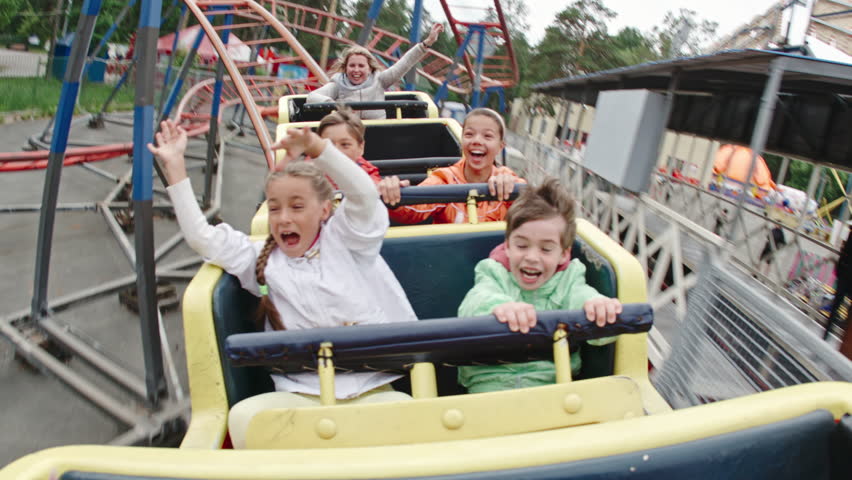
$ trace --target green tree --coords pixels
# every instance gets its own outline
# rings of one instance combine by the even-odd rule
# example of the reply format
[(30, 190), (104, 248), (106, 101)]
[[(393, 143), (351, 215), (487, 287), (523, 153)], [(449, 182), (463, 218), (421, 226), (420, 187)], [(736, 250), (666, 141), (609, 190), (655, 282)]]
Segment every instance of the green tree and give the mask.
[(669, 11), (664, 18), (662, 26), (655, 27), (652, 31), (659, 55), (663, 58), (673, 58), (698, 55), (702, 52), (704, 47), (714, 40), (718, 23), (706, 20), (698, 19), (696, 11), (682, 8), (676, 12)]
[(530, 68), (532, 81), (540, 81), (598, 70), (597, 60), (605, 54), (605, 40), (608, 36), (606, 22), (615, 16), (615, 12), (606, 7), (601, 0), (577, 0), (558, 13), (553, 23), (545, 30), (545, 34), (532, 57)]
[[(783, 182), (784, 185), (806, 192), (814, 166), (814, 164), (796, 159), (791, 159), (788, 167), (788, 171)], [(843, 196), (843, 192), (831, 173), (829, 168), (821, 167), (824, 185), (822, 189), (822, 194), (818, 200), (820, 206), (824, 203), (829, 203)], [(771, 154), (763, 154), (764, 158), (771, 173), (773, 178), (777, 179), (780, 172), (780, 166), (782, 162), (782, 157)], [(844, 189), (848, 181), (848, 173), (841, 171), (837, 172)], [(836, 209), (831, 213), (836, 216), (840, 209)]]
[(654, 47), (652, 39), (642, 34), (638, 29), (631, 27), (624, 27), (616, 36), (608, 38), (606, 43), (608, 44), (605, 50), (605, 68), (613, 68), (638, 64), (658, 59), (659, 57)]

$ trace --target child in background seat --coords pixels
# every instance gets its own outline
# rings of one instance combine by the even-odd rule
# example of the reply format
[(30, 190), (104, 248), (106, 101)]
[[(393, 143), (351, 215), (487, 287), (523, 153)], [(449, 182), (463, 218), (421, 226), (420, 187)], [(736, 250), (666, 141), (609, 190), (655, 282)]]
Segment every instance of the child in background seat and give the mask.
[[(541, 186), (527, 188), (512, 205), (507, 214), (506, 241), (493, 250), (490, 257), (479, 262), (475, 269), (475, 284), (465, 297), (458, 310), (458, 317), (467, 317), (494, 314), (499, 322), (506, 323), (512, 331), (526, 333), (536, 325), (536, 311), (584, 309), (588, 320), (601, 327), (614, 321), (623, 308), (618, 300), (605, 297), (585, 282), (586, 267), (577, 259), (571, 260), (571, 251), (576, 231), (574, 198), (561, 187), (556, 179), (548, 178)], [(532, 362), (489, 366), (459, 366), (458, 382), (472, 393), (477, 393), (554, 384), (556, 371), (551, 361)], [(571, 354), (572, 375), (579, 373), (581, 362), (579, 351)], [(588, 341), (595, 346), (614, 342), (614, 337)]]
[[(168, 119), (156, 135), (157, 146), (147, 146), (161, 160), (169, 185), (168, 190), (179, 224), (188, 244), (207, 261), (219, 266), (239, 279), (242, 287), (260, 298), (259, 329), (275, 330), (414, 321), (416, 317), (399, 283), (379, 253), (389, 223), (385, 208), (367, 174), (332, 145), (307, 129), (292, 130), (272, 148), (287, 148), (284, 168), (269, 174), (265, 187), (269, 210), (269, 237), (258, 243), (226, 224), (210, 226), (197, 204), (185, 167), (186, 132)], [(245, 432), (252, 417), (262, 410), (318, 404), (319, 380), (315, 373), (272, 374), (276, 391), (246, 399), (234, 406), (229, 415), (229, 429), (234, 447), (245, 446)], [(339, 374), (335, 376), (335, 393), (339, 399), (364, 402), (394, 401), (411, 397), (391, 390), (389, 384), (400, 376), (376, 372)], [(336, 211), (332, 207), (332, 188), (325, 175), (330, 176), (346, 194)], [(313, 158), (311, 162), (289, 161), (303, 153)]]
[(331, 140), (332, 144), (342, 153), (348, 157), (367, 173), (374, 183), (378, 184), (381, 180), (378, 168), (363, 158), (365, 143), (365, 127), (362, 121), (349, 108), (341, 108), (322, 118), (317, 129), (317, 134), (322, 138)]

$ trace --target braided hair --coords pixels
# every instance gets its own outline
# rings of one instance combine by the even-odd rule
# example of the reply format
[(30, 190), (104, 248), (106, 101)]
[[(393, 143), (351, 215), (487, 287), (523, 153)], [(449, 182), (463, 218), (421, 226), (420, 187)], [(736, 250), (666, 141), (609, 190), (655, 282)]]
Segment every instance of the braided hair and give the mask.
[[(255, 319), (257, 330), (264, 331), (264, 323), (267, 319), (273, 330), (285, 330), (278, 311), (268, 294), (262, 294), (260, 298), (260, 302)], [(257, 259), (255, 270), (256, 279), (259, 285), (266, 287), (265, 269), (271, 252), (277, 247), (274, 236), (271, 233), (266, 239), (263, 247)]]
[[(268, 321), (273, 330), (284, 330), (285, 328), (278, 311), (268, 294), (268, 290), (265, 271), (270, 254), (278, 247), (274, 237), (270, 232), (256, 260), (255, 273), (256, 279), (261, 291), (260, 302), (255, 321), (258, 330), (264, 330), (264, 321)], [(266, 180), (266, 189), (273, 181), (287, 176), (306, 179), (321, 201), (333, 201), (333, 190), (323, 171), (313, 163), (302, 161), (288, 163), (282, 170), (270, 172)]]

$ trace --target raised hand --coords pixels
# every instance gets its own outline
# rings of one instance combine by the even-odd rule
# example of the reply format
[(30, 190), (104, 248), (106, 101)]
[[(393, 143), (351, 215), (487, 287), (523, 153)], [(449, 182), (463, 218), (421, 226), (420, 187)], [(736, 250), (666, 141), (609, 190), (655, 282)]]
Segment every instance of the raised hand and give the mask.
[(325, 141), (307, 127), (299, 129), (292, 128), (288, 129), (285, 136), (272, 145), (272, 150), (286, 149), (286, 153), (283, 163), (276, 168), (283, 168), (286, 164), (304, 154), (314, 158), (319, 156), (325, 148)]
[(156, 146), (152, 143), (147, 144), (148, 149), (158, 158), (163, 165), (164, 169), (164, 173), (170, 185), (172, 185), (187, 178), (184, 155), (187, 145), (187, 135), (186, 131), (172, 120), (168, 119), (161, 122), (160, 129), (155, 135)]
[(431, 47), (435, 42), (439, 36), (444, 30), (443, 24), (439, 23), (436, 23), (431, 26), (430, 32), (426, 39), (423, 42), (426, 47)]

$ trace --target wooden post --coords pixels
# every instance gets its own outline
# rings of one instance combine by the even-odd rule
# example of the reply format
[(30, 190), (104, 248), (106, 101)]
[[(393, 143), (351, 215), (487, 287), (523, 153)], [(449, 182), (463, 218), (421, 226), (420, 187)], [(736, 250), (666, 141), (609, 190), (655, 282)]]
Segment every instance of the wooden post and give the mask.
[[(329, 50), (330, 40), (328, 37), (324, 37), (322, 43), (321, 54), (319, 63), (322, 68), (327, 71), (329, 66), (327, 64)], [(330, 16), (327, 18), (325, 32), (328, 34), (332, 34), (334, 29), (335, 22), (332, 16), (336, 14), (337, 0), (331, 0), (329, 11)]]

